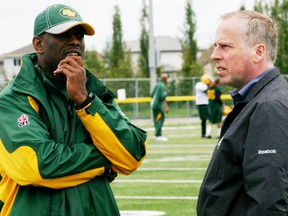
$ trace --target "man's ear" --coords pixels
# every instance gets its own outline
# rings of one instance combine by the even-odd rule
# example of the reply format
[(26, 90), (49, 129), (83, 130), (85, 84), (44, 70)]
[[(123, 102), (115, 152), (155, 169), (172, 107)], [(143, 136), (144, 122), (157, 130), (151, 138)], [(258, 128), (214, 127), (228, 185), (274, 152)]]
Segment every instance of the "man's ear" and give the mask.
[(44, 51), (43, 42), (44, 39), (42, 37), (38, 36), (34, 36), (32, 42), (35, 50), (37, 54), (43, 54)]
[(266, 46), (263, 44), (256, 44), (255, 46), (255, 50), (256, 56), (255, 54), (255, 59), (258, 63), (260, 61), (265, 57), (266, 53), (267, 49), (266, 51)]

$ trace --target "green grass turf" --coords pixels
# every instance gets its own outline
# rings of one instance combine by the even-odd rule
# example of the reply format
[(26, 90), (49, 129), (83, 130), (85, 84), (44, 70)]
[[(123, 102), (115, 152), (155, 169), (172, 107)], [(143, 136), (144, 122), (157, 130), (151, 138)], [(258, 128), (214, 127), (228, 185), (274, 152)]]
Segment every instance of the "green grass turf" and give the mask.
[[(196, 206), (199, 189), (211, 156), (213, 149), (217, 142), (217, 139), (206, 139), (200, 138), (200, 122), (195, 119), (192, 121), (178, 119), (176, 120), (171, 119), (164, 124), (163, 134), (169, 138), (168, 142), (156, 142), (154, 139), (154, 130), (152, 121), (137, 121), (137, 125), (148, 132), (148, 149), (146, 158), (138, 170), (128, 176), (119, 175), (115, 181), (111, 184), (114, 193), (120, 210), (148, 210), (161, 211), (165, 212), (165, 216), (192, 216), (196, 215)], [(216, 129), (211, 132), (216, 134)]]

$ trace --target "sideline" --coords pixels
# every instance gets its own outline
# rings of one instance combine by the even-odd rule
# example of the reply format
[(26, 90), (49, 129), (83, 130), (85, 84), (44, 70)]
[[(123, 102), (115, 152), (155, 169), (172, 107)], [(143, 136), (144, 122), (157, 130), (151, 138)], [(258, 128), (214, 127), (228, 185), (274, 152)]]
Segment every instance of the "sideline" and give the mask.
[[(138, 97), (136, 98), (130, 98), (120, 99), (116, 99), (116, 102), (120, 104), (121, 103), (146, 103), (151, 101), (153, 99), (150, 97)], [(195, 100), (195, 96), (194, 95), (192, 96), (167, 96), (166, 99), (168, 102), (183, 101), (193, 101)], [(221, 99), (224, 100), (232, 100), (231, 95), (229, 94), (223, 94), (222, 96), (221, 94)]]
[(160, 211), (156, 211), (140, 210), (122, 210), (121, 212), (120, 210), (120, 215), (123, 216), (160, 216), (165, 215), (165, 212)]
[(139, 168), (136, 170), (143, 171), (204, 171), (207, 169), (205, 168)]
[(115, 182), (116, 183), (136, 183), (134, 182), (141, 183), (169, 183), (167, 184), (176, 183), (200, 183), (198, 184), (202, 183), (202, 180), (156, 180), (140, 179), (135, 179), (127, 180), (118, 179), (114, 180)]
[(154, 200), (198, 200), (198, 197), (194, 196), (115, 196), (116, 199), (132, 199), (130, 200), (137, 199), (142, 199), (147, 200), (145, 199)]

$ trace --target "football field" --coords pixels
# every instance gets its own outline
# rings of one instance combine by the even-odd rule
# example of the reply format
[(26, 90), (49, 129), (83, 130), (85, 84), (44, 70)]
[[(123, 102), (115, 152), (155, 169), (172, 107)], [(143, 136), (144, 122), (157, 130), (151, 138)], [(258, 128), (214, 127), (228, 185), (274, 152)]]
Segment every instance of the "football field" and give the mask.
[[(172, 216), (192, 216), (196, 215), (196, 206), (199, 189), (213, 150), (217, 140), (216, 138), (208, 139), (200, 138), (200, 121), (196, 117), (190, 118), (166, 119), (163, 130), (163, 135), (170, 139), (166, 142), (154, 141), (154, 129), (152, 120), (136, 120), (131, 122), (148, 132), (148, 150), (146, 158), (138, 170), (128, 176), (119, 175), (111, 185), (121, 212), (122, 216), (142, 216), (146, 215), (155, 216), (159, 215)], [(216, 134), (216, 129), (213, 127), (212, 134)]]

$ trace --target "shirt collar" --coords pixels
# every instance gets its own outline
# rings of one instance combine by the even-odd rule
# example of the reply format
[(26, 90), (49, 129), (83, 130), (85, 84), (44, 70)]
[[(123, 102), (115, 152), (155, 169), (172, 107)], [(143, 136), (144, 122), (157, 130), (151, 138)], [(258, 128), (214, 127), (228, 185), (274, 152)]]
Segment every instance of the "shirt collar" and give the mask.
[(244, 99), (247, 95), (249, 91), (255, 83), (256, 83), (263, 77), (268, 73), (274, 69), (274, 67), (268, 69), (261, 74), (256, 77), (250, 81), (242, 88), (240, 90), (236, 89), (235, 89), (232, 91), (230, 93), (233, 99), (235, 105), (236, 102), (243, 101)]

